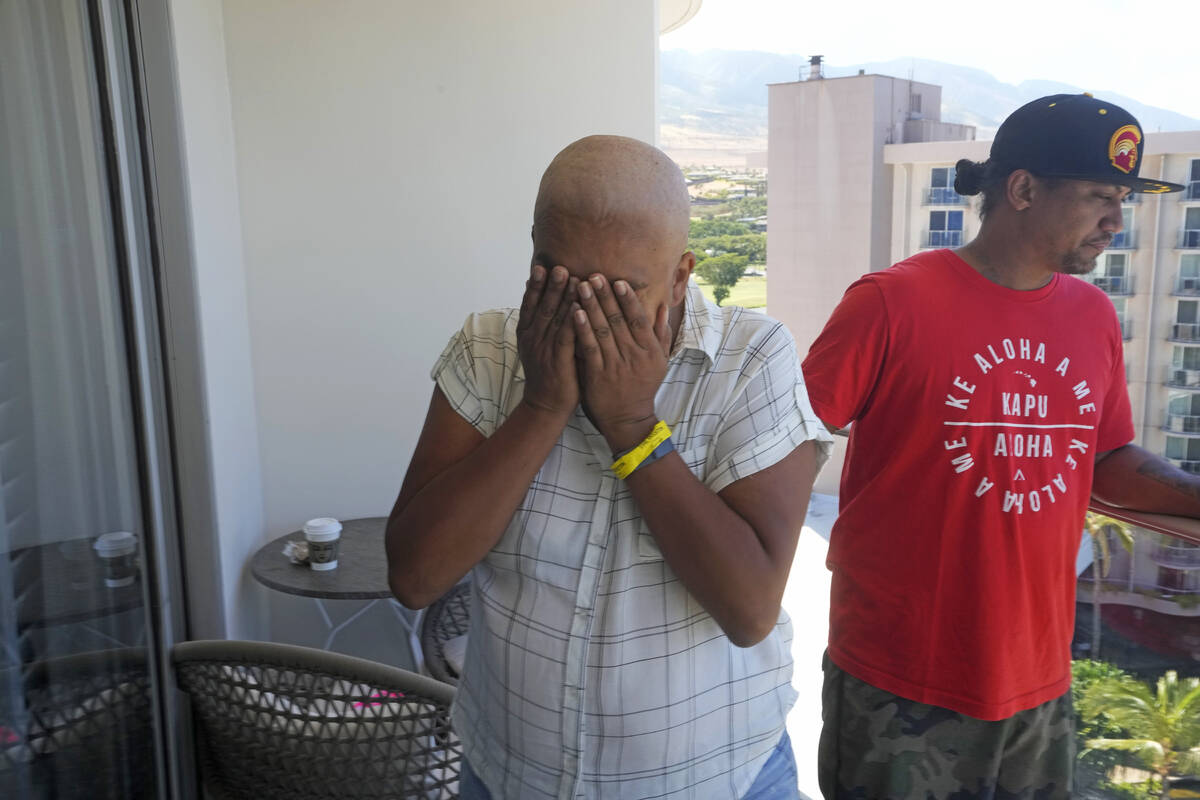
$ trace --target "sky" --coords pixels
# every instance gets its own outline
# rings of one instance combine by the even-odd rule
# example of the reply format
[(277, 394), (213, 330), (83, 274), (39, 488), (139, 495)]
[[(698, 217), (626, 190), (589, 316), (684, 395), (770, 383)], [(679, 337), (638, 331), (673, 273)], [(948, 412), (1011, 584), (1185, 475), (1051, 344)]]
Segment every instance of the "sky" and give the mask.
[(967, 0), (918, 0), (908, 3), (867, 0), (812, 2), (793, 0), (703, 0), (698, 14), (681, 28), (660, 38), (660, 49), (711, 49), (754, 50), (806, 56), (820, 53), (828, 64), (836, 66), (914, 56), (982, 69), (1002, 81), (1015, 84), (1028, 79), (1044, 79), (1071, 84), (1101, 96), (1109, 91), (1200, 119), (1200, 0), (1010, 0), (1001, 4)]

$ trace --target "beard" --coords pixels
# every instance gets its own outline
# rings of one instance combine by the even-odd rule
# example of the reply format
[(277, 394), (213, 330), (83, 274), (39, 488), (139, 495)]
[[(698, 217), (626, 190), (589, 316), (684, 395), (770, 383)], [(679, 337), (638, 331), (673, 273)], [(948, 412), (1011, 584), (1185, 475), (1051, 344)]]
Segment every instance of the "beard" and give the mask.
[(1066, 252), (1060, 259), (1060, 271), (1066, 274), (1075, 275), (1087, 274), (1096, 268), (1098, 255), (1087, 257), (1080, 248)]

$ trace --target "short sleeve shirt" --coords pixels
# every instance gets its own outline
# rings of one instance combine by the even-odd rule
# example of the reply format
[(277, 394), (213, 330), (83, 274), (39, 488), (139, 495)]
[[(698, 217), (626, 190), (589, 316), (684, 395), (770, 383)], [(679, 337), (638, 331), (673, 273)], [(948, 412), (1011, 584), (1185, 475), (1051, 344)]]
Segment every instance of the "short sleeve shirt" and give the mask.
[[(791, 624), (782, 610), (773, 633), (751, 648), (736, 648), (673, 573), (627, 489), (608, 467), (613, 459), (605, 440), (578, 408), (534, 480), (499, 543), (474, 570), (474, 591), (467, 656), (453, 717), (472, 767), (496, 797), (700, 798), (741, 796), (778, 741), (795, 695), (791, 685)], [(757, 312), (711, 305), (693, 284), (688, 287), (683, 323), (655, 404), (686, 464), (713, 492), (776, 463), (808, 439), (819, 441), (824, 459), (831, 439), (808, 405), (793, 341), (783, 325)], [(524, 377), (516, 347), (516, 309), (475, 313), (452, 339), (432, 372), (448, 402), (486, 437), (502, 425), (522, 397)]]
[(1070, 275), (1057, 275), (1042, 289), (1018, 292), (988, 281), (949, 249), (923, 253), (852, 284), (803, 362), (815, 411), (832, 426), (853, 423), (841, 485), (839, 517), (832, 531), (828, 560), (832, 573), (829, 655), (843, 670), (887, 692), (985, 719), (1000, 719), (1055, 698), (1068, 690), (1075, 601), (1075, 562), (1089, 498), (1095, 454), (1126, 445), (1133, 437), (1120, 328), (1111, 301), (1097, 288)]

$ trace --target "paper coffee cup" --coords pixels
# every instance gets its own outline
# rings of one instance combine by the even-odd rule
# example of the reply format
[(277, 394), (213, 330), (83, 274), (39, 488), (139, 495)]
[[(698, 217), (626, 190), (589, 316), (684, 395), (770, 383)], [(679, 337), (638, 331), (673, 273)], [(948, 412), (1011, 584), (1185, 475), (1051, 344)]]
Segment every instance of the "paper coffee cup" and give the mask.
[(338, 551), (342, 525), (336, 518), (316, 518), (305, 523), (303, 530), (308, 543), (310, 568), (321, 571), (335, 569), (338, 565)]
[(135, 581), (136, 573), (137, 537), (133, 532), (120, 531), (103, 534), (95, 540), (93, 547), (103, 563), (106, 587), (117, 588), (131, 585)]
[(91, 560), (96, 557), (91, 539), (74, 539), (58, 542), (57, 548), (64, 565), (68, 586), (73, 589), (84, 589), (90, 585), (90, 580), (95, 571)]

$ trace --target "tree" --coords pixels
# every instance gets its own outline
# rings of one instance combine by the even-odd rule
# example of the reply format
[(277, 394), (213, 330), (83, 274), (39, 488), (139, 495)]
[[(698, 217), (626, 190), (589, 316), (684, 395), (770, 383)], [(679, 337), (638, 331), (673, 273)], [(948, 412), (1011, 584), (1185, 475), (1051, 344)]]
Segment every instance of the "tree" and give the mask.
[(707, 220), (692, 220), (690, 224), (689, 242), (707, 237), (730, 235), (743, 235), (752, 233), (750, 227), (743, 223), (727, 220), (711, 219)]
[(765, 263), (766, 257), (766, 234), (752, 234), (734, 235), (729, 234), (692, 239), (689, 243), (689, 248), (700, 257), (712, 250), (712, 255), (720, 255), (730, 253), (746, 256), (749, 262), (758, 264)]
[(1168, 797), (1168, 777), (1200, 773), (1200, 678), (1179, 678), (1173, 669), (1160, 677), (1153, 692), (1147, 685), (1127, 676), (1099, 679), (1083, 692), (1080, 711), (1083, 719), (1094, 720), (1103, 717), (1126, 734), (1120, 737), (1093, 738), (1086, 741), (1088, 749), (1121, 751), (1134, 754), (1160, 777), (1162, 798)]
[(767, 198), (764, 196), (760, 197), (751, 197), (737, 198), (729, 201), (730, 212), (735, 219), (754, 217), (761, 217), (767, 215)]
[(718, 306), (728, 297), (729, 291), (737, 282), (744, 272), (748, 261), (747, 257), (734, 254), (725, 254), (711, 257), (697, 263), (695, 271), (699, 276), (713, 287), (713, 294)]
[(1101, 594), (1104, 589), (1102, 579), (1107, 576), (1111, 567), (1111, 552), (1108, 535), (1115, 534), (1124, 551), (1132, 553), (1134, 541), (1130, 527), (1124, 523), (1094, 512), (1088, 512), (1085, 519), (1085, 530), (1091, 539), (1093, 556), (1092, 573), (1092, 635), (1090, 655), (1094, 658), (1100, 658), (1101, 632)]
[(1093, 684), (1106, 679), (1127, 679), (1133, 676), (1111, 663), (1089, 659), (1079, 659), (1072, 662), (1072, 675), (1071, 688), (1075, 717), (1074, 731), (1078, 756), (1075, 774), (1076, 789), (1080, 797), (1116, 796), (1107, 778), (1116, 766), (1140, 767), (1140, 763), (1134, 756), (1114, 750), (1088, 749), (1087, 742), (1093, 739), (1120, 738), (1123, 732), (1107, 715), (1102, 713), (1086, 718), (1081, 714), (1083, 697)]

